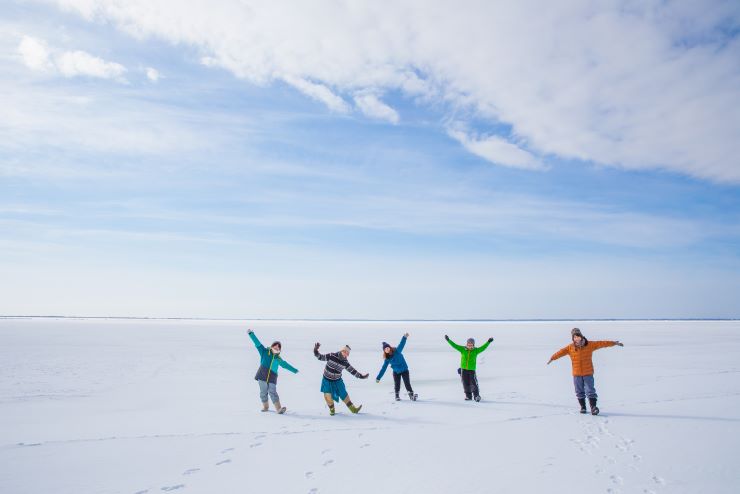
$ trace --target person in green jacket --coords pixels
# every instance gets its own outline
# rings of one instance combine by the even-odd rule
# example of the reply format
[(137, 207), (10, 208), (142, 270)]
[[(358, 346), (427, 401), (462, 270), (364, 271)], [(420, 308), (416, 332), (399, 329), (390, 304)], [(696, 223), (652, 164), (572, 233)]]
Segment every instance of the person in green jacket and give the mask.
[(469, 337), (465, 346), (454, 343), (446, 334), (444, 339), (456, 350), (461, 353), (461, 363), (458, 372), (461, 377), (465, 395), (465, 400), (469, 400), (473, 399), (479, 403), (481, 399), (476, 372), (476, 366), (477, 356), (481, 353), (486, 350), (493, 340), (493, 338), (489, 338), (486, 343), (479, 347), (475, 347), (475, 340)]
[(260, 397), (262, 404), (262, 412), (266, 412), (269, 410), (268, 393), (276, 410), (280, 414), (285, 413), (287, 407), (282, 406), (276, 388), (279, 367), (282, 367), (293, 373), (297, 373), (299, 371), (281, 358), (281, 343), (278, 341), (273, 342), (269, 349), (262, 344), (251, 329), (247, 332), (255, 346), (260, 356), (260, 365), (254, 379), (258, 381), (260, 392)]

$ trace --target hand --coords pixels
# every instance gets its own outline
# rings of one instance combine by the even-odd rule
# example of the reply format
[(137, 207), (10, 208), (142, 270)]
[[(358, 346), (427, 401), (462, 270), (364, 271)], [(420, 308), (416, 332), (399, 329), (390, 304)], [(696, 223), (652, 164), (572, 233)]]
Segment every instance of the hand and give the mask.
[(490, 337), (489, 337), (488, 341), (489, 343), (494, 341), (494, 338)]
[(249, 334), (253, 334), (255, 332), (251, 329), (248, 329), (247, 333)]
[(408, 332), (404, 334), (404, 337), (408, 338), (409, 337), (409, 333)]
[(360, 377), (362, 379), (367, 379), (369, 377), (369, 373), (368, 375), (367, 373), (363, 375), (361, 373)]
[(451, 339), (447, 336), (449, 335), (446, 335), (444, 336), (445, 340), (449, 341)]
[(376, 383), (380, 383), (380, 380), (378, 379), (376, 379)]
[(316, 352), (319, 348), (320, 347), (320, 343), (318, 341), (317, 343), (315, 343), (314, 349)]
[(552, 359), (550, 359), (547, 363), (548, 366), (552, 361)]
[(624, 344), (618, 341), (615, 342), (617, 346), (623, 347), (624, 345)]

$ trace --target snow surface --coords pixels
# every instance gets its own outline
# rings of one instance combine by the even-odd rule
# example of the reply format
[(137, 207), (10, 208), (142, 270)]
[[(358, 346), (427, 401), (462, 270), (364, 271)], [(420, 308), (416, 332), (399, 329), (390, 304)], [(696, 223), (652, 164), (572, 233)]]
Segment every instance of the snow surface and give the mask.
[[(621, 339), (626, 347), (599, 350), (594, 356), (602, 416), (578, 415), (567, 358), (545, 366), (550, 354), (568, 343), (571, 322), (334, 322), (42, 319), (0, 319), (0, 492), (4, 494), (41, 493), (282, 493), (539, 493), (544, 492), (619, 493), (740, 493), (740, 322), (575, 322), (589, 339)], [(348, 342), (354, 349), (349, 361), (371, 379), (345, 378), (352, 400), (365, 406), (357, 417), (338, 404), (338, 416), (329, 417), (319, 387), (323, 364), (311, 355), (314, 341), (322, 342), (322, 351), (333, 351)], [(281, 370), (278, 389), (289, 414), (260, 413), (254, 374), (259, 358), (245, 332), (251, 326), (265, 344), (281, 339), (284, 358), (301, 370), (296, 376)], [(419, 402), (394, 402), (390, 371), (379, 385), (373, 380), (381, 365), (380, 341), (396, 345), (404, 331), (412, 333), (405, 351)], [(490, 335), (496, 341), (478, 360), (483, 403), (465, 402), (457, 373), (458, 355), (442, 340), (445, 332), (459, 342), (472, 335), (481, 343)]]

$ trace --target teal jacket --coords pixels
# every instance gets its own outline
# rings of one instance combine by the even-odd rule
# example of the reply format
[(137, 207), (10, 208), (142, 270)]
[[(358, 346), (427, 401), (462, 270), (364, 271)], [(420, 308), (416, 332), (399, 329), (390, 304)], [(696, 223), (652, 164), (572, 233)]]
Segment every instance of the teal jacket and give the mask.
[(253, 332), (250, 332), (249, 335), (260, 355), (260, 366), (255, 377), (255, 380), (276, 384), (279, 367), (282, 367), (293, 373), (297, 373), (299, 371), (281, 358), (279, 354), (275, 354), (271, 348), (267, 348), (261, 343)]

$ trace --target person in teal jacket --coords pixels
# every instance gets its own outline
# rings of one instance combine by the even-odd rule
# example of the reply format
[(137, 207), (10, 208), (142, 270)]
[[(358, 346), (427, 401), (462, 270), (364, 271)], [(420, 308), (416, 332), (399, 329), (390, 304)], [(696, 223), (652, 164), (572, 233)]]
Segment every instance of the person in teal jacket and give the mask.
[(402, 378), (409, 397), (412, 401), (416, 401), (418, 395), (414, 393), (410, 383), (409, 369), (405, 359), (402, 353), (409, 335), (405, 333), (397, 347), (392, 347), (386, 342), (382, 342), (384, 362), (380, 371), (376, 378), (376, 382), (379, 383), (390, 364), (393, 372), (395, 397), (396, 401), (400, 401), (399, 395)]
[(445, 340), (456, 350), (461, 353), (461, 363), (458, 372), (461, 377), (465, 395), (465, 400), (469, 400), (474, 399), (477, 403), (481, 400), (476, 372), (477, 360), (477, 356), (481, 353), (486, 350), (493, 340), (493, 338), (489, 338), (486, 343), (479, 347), (475, 347), (475, 339), (469, 338), (464, 346), (455, 343), (445, 334)]
[(281, 349), (281, 343), (278, 341), (273, 342), (270, 348), (266, 348), (259, 340), (251, 329), (247, 332), (255, 346), (260, 356), (260, 365), (254, 379), (258, 381), (260, 392), (260, 397), (262, 404), (262, 411), (266, 413), (269, 409), (268, 394), (271, 399), (276, 410), (280, 414), (285, 413), (286, 407), (282, 406), (276, 389), (279, 366), (293, 373), (297, 373), (299, 371), (280, 357)]

